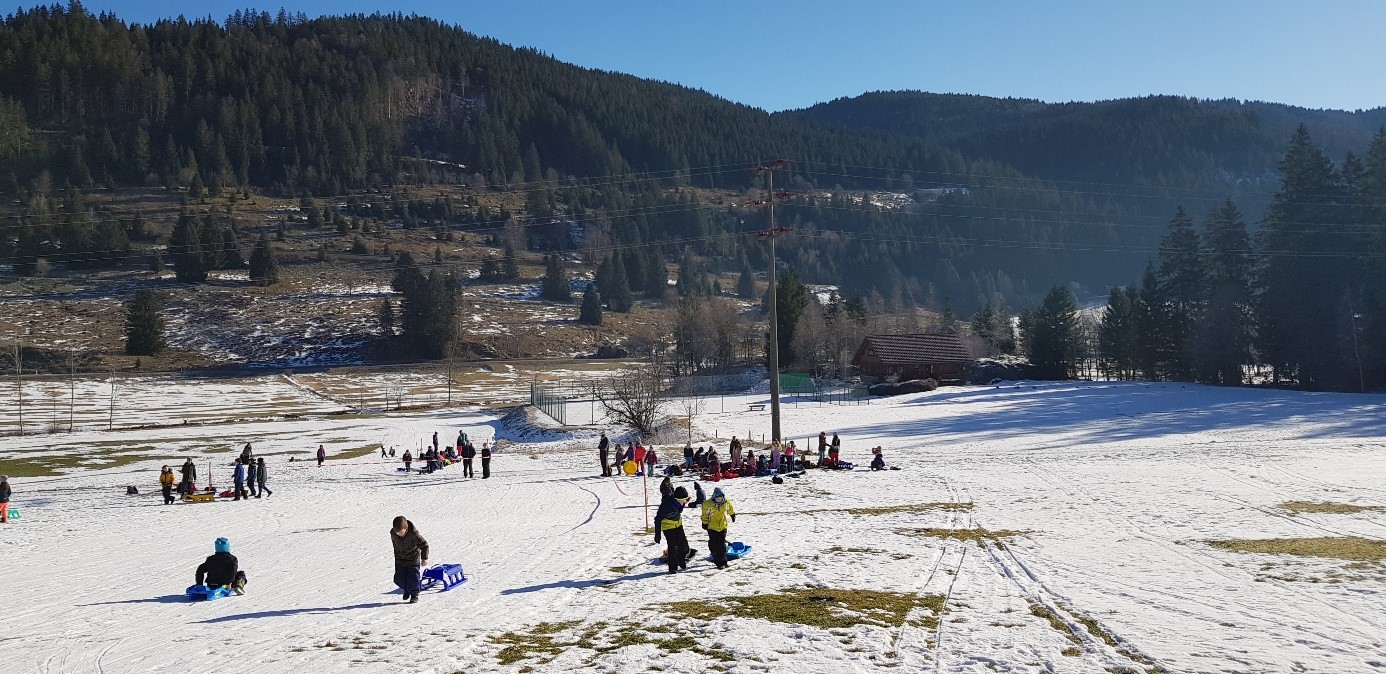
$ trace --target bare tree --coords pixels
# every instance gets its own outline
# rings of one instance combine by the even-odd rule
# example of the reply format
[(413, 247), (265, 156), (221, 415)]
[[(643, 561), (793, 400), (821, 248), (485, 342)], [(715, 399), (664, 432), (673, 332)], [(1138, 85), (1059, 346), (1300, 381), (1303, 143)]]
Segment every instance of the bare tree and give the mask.
[(694, 424), (696, 417), (702, 414), (704, 407), (704, 400), (695, 394), (680, 400), (680, 409), (684, 412), (687, 419), (688, 429), (688, 441), (691, 445)]
[(660, 369), (652, 365), (645, 365), (630, 373), (613, 377), (607, 381), (605, 386), (598, 389), (598, 397), (609, 419), (632, 428), (642, 435), (650, 435), (667, 401), (663, 396), (663, 377)]

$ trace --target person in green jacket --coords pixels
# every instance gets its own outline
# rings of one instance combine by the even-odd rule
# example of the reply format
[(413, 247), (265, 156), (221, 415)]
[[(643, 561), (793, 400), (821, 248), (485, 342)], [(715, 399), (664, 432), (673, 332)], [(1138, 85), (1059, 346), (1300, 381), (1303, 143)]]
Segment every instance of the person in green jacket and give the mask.
[(715, 488), (711, 497), (702, 504), (701, 517), (702, 527), (708, 534), (708, 544), (715, 565), (720, 569), (726, 568), (728, 563), (727, 552), (727, 533), (730, 522), (735, 522), (735, 513), (733, 505), (720, 488)]

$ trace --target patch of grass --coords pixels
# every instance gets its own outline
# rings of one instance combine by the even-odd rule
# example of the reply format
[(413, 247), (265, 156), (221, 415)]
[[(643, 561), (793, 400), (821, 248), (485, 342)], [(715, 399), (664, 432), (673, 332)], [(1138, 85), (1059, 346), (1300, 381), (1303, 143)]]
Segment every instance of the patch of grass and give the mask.
[(1076, 657), (1081, 656), (1082, 652), (1081, 648), (1074, 646), (1070, 646), (1061, 650), (1061, 655), (1069, 657)]
[(851, 553), (874, 554), (885, 553), (881, 550), (872, 548), (858, 548), (856, 547), (846, 548), (839, 546), (835, 546), (823, 551), (826, 553)]
[(619, 575), (623, 575), (627, 574), (630, 570), (630, 566), (614, 566), (609, 568), (611, 572)]
[(580, 641), (566, 642), (557, 641), (553, 635), (578, 626), (582, 621), (567, 621), (556, 623), (543, 622), (532, 627), (526, 632), (507, 632), (491, 639), (492, 643), (505, 646), (495, 655), (501, 665), (511, 665), (527, 659), (549, 657), (544, 663), (551, 661), (566, 649), (580, 645)]
[(1109, 646), (1116, 647), (1118, 644), (1114, 637), (1108, 632), (1094, 619), (1085, 615), (1074, 612), (1070, 610), (1074, 618), (1087, 629), (1090, 634), (1100, 639)]
[(1358, 537), (1318, 537), (1308, 538), (1247, 539), (1212, 540), (1207, 543), (1216, 548), (1246, 553), (1277, 554), (1338, 559), (1352, 561), (1386, 561), (1386, 542)]
[(1036, 603), (1030, 603), (1030, 613), (1035, 616), (1046, 620), (1052, 628), (1064, 635), (1067, 639), (1076, 644), (1080, 643), (1080, 639), (1071, 630), (1066, 622), (1046, 606)]
[(924, 528), (896, 529), (897, 533), (909, 536), (925, 538), (954, 539), (980, 543), (984, 541), (998, 541), (1005, 538), (1026, 535), (1032, 532), (1024, 530), (989, 530), (982, 528), (956, 529), (928, 527)]
[(1327, 502), (1293, 501), (1282, 502), (1278, 507), (1295, 514), (1304, 513), (1343, 514), (1350, 514), (1368, 511), (1383, 510), (1378, 506), (1360, 506), (1350, 504)]
[(818, 627), (823, 629), (848, 628), (863, 624), (884, 627), (898, 627), (904, 624), (909, 613), (918, 608), (928, 609), (932, 614), (924, 619), (925, 626), (933, 627), (943, 604), (943, 596), (864, 590), (802, 587), (783, 590), (778, 593), (721, 598), (708, 601), (669, 602), (660, 606), (674, 617), (708, 621), (725, 616), (733, 615), (739, 618), (757, 618), (780, 623)]
[[(0, 473), (12, 477), (52, 477), (68, 474), (78, 469), (106, 469), (119, 467), (139, 461), (148, 460), (155, 457), (128, 452), (148, 449), (152, 447), (136, 447), (126, 451), (77, 451), (37, 456), (16, 457), (0, 459)], [(150, 471), (149, 483), (157, 483), (158, 469)], [(171, 462), (171, 466), (178, 465)]]
[(327, 458), (330, 460), (346, 460), (360, 458), (373, 453), (378, 453), (380, 449), (380, 443), (373, 443), (337, 452)]

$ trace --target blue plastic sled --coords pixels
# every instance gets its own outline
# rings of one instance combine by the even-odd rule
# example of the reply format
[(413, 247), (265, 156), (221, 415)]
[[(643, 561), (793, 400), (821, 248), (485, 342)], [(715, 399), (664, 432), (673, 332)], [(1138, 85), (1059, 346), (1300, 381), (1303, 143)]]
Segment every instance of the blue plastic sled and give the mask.
[(441, 583), (441, 591), (446, 591), (469, 580), (460, 564), (438, 564), (425, 569), (422, 574), (420, 589), (428, 589)]
[(10, 520), (16, 520), (20, 519), (20, 511), (17, 509), (9, 509), (6, 517)]
[(732, 542), (728, 544), (727, 559), (738, 559), (746, 556), (750, 554), (752, 550), (752, 546), (739, 541), (737, 542)]
[(194, 585), (187, 588), (186, 593), (190, 600), (195, 601), (209, 601), (225, 597), (231, 594), (231, 590), (225, 586), (221, 586), (214, 588), (204, 585)]

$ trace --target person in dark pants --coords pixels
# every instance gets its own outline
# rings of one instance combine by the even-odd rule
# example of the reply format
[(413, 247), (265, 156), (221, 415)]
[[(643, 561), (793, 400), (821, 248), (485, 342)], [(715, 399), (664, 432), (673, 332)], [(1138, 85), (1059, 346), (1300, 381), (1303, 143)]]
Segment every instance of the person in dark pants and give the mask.
[(603, 431), (599, 443), (599, 460), (602, 468), (601, 477), (611, 477), (611, 469), (609, 461), (609, 439)]
[(165, 464), (162, 468), (159, 478), (162, 493), (165, 505), (173, 504), (175, 500), (172, 493), (175, 477), (171, 467)]
[(258, 466), (253, 459), (246, 462), (247, 470), (247, 484), (250, 494), (256, 498), (260, 498), (257, 484)]
[(234, 493), (234, 500), (239, 501), (244, 497), (248, 499), (248, 494), (245, 490), (245, 480), (246, 474), (244, 465), (238, 457), (235, 463), (233, 487)]
[(12, 494), (12, 490), (7, 476), (0, 476), (0, 523), (8, 523), (9, 504)]
[(663, 498), (655, 518), (655, 541), (657, 545), (663, 536), (667, 541), (666, 559), (670, 575), (686, 568), (689, 557), (689, 546), (682, 524), (682, 512), (689, 497), (687, 490), (683, 487), (677, 487), (673, 492)]
[(488, 479), (490, 474), (491, 449), (489, 446), (489, 442), (484, 442), (482, 447), (480, 456), (482, 465), (483, 479)]
[(469, 443), (463, 447), (462, 452), (463, 472), (464, 476), (469, 478), (474, 477), (473, 460), (476, 454), (476, 449)]
[(272, 492), (267, 486), (267, 469), (264, 462), (264, 458), (257, 458), (257, 479), (259, 493), (265, 496), (272, 496)]
[(325, 460), (326, 454), (324, 445), (320, 445), (316, 453), (317, 466), (320, 467), (322, 466)]
[(231, 554), (229, 539), (222, 537), (214, 541), (214, 554), (208, 557), (196, 570), (196, 584), (214, 588), (219, 587), (230, 587), (237, 595), (243, 595), (247, 579), (245, 573), (239, 569), (237, 558)]
[(406, 449), (405, 453), (403, 454), (402, 459), (406, 473), (410, 472), (413, 458), (410, 450)]
[(411, 603), (417, 603), (420, 590), (420, 573), (422, 568), (427, 566), (429, 547), (427, 542), (413, 525), (403, 516), (398, 516), (392, 521), (391, 540), (395, 562), (394, 583), (404, 591), (403, 599)]
[(182, 474), (182, 482), (180, 485), (180, 492), (186, 494), (193, 494), (196, 490), (196, 467), (191, 458), (187, 458), (181, 468)]
[(727, 557), (727, 533), (730, 522), (735, 522), (735, 511), (731, 503), (720, 488), (715, 488), (711, 498), (703, 503), (701, 513), (702, 528), (708, 533), (708, 545), (715, 565), (720, 569), (726, 568), (728, 562)]

